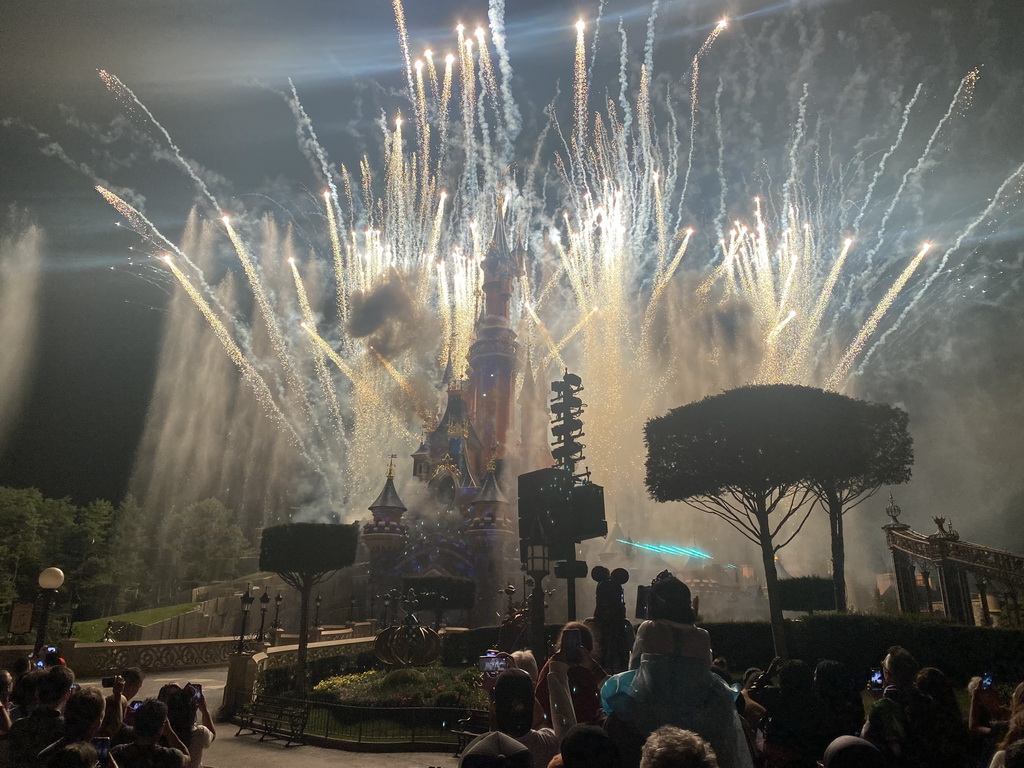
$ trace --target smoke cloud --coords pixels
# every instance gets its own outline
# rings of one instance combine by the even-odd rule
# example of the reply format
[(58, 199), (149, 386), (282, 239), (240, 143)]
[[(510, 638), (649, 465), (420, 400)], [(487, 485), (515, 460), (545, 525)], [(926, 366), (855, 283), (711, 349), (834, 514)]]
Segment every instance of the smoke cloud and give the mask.
[(12, 213), (5, 225), (5, 231), (0, 237), (0, 347), (3, 351), (3, 363), (0, 367), (0, 448), (4, 444), (18, 415), (23, 400), (33, 361), (37, 326), (37, 299), (40, 282), (40, 268), (44, 238), (42, 230), (19, 213)]

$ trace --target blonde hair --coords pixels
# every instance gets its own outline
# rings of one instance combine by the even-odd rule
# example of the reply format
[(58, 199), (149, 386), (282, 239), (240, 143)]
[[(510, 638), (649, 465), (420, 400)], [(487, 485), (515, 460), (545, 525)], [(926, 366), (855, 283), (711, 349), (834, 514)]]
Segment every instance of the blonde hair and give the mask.
[(650, 735), (642, 748), (640, 768), (718, 768), (717, 758), (711, 746), (696, 733), (673, 726), (661, 726)]

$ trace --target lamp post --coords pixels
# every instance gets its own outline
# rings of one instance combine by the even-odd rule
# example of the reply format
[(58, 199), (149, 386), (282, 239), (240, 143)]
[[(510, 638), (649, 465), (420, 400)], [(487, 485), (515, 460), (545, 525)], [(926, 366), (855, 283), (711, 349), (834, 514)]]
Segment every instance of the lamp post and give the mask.
[(275, 605), (275, 614), (274, 619), (272, 624), (272, 628), (276, 630), (281, 628), (281, 624), (279, 619), (279, 615), (281, 604), (283, 600), (283, 596), (279, 593), (274, 599)]
[(49, 619), (49, 614), (58, 590), (63, 583), (65, 577), (63, 571), (55, 567), (50, 567), (43, 570), (38, 576), (38, 584), (42, 592), (42, 598), (41, 611), (34, 651), (37, 655), (46, 642), (47, 626)]
[(322, 600), (322, 595), (318, 594), (315, 600), (315, 606), (316, 608), (315, 613), (314, 626), (319, 628), (320, 624), (320, 611)]
[(355, 621), (356, 607), (357, 601), (355, 596), (353, 595), (350, 600), (350, 608), (349, 623), (354, 623)]
[(391, 599), (390, 593), (385, 593), (383, 603), (384, 601), (384, 616), (383, 623), (385, 627), (390, 626), (389, 619), (389, 610)]
[(72, 589), (71, 596), (70, 609), (68, 617), (67, 636), (70, 639), (73, 635), (73, 631), (75, 616), (75, 614), (80, 605), (80, 599), (76, 590)]
[(246, 591), (241, 597), (241, 604), (242, 612), (240, 633), (237, 651), (240, 654), (244, 653), (245, 648), (244, 644), (248, 618), (250, 609), (255, 599), (251, 594), (249, 586), (248, 585)]
[(530, 643), (531, 649), (539, 663), (546, 659), (546, 652), (544, 630), (544, 606), (545, 596), (542, 581), (549, 574), (550, 564), (548, 548), (545, 542), (532, 542), (527, 545), (526, 570), (533, 579), (533, 589), (530, 600)]
[(258, 642), (262, 643), (265, 639), (264, 631), (265, 623), (265, 619), (269, 604), (271, 599), (268, 593), (268, 589), (266, 586), (263, 594), (259, 599), (261, 604), (260, 615), (260, 626), (258, 636)]

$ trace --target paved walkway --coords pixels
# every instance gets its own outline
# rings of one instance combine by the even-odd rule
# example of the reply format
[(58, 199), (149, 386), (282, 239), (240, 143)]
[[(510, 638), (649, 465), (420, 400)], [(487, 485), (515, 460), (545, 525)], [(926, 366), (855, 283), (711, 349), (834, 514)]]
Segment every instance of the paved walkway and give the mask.
[[(364, 753), (307, 746), (294, 746), (285, 748), (281, 742), (259, 742), (259, 736), (245, 735), (234, 737), (238, 727), (224, 722), (217, 725), (217, 740), (204, 754), (204, 765), (213, 768), (447, 768), (456, 768), (458, 761), (449, 753)], [(213, 668), (159, 672), (148, 674), (138, 698), (143, 699), (156, 696), (162, 686), (168, 683), (183, 685), (188, 682), (200, 683), (213, 713), (221, 705), (228, 667)], [(100, 686), (100, 679), (85, 678), (78, 681), (82, 685)]]

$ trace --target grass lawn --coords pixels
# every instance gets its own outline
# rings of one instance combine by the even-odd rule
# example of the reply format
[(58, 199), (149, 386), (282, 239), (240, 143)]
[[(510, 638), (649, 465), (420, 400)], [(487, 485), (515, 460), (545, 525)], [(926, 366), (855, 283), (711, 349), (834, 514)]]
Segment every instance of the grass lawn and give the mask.
[(193, 602), (171, 606), (166, 606), (113, 616), (105, 617), (83, 622), (76, 622), (73, 629), (73, 635), (80, 642), (99, 642), (109, 621), (123, 621), (145, 626), (182, 614), (190, 612), (197, 604)]

